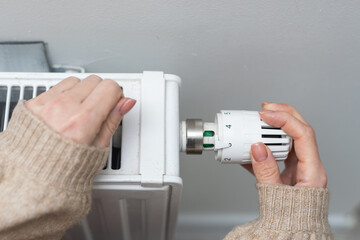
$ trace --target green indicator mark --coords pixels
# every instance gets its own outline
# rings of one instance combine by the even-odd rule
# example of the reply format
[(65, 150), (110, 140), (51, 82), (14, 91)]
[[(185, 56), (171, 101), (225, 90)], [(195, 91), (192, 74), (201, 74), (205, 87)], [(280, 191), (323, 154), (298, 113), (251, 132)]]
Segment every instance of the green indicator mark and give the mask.
[(210, 137), (214, 136), (214, 132), (212, 131), (204, 131), (203, 136), (206, 137)]
[(214, 147), (214, 144), (203, 144), (203, 147), (206, 148), (210, 148)]

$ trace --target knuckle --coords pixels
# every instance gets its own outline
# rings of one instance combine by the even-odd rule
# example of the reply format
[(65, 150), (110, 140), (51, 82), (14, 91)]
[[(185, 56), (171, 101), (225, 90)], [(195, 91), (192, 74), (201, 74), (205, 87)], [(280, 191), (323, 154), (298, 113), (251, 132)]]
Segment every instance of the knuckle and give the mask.
[(105, 79), (104, 82), (104, 84), (108, 84), (107, 85), (112, 87), (115, 88), (119, 88), (119, 85), (114, 80), (110, 79)]
[(99, 82), (103, 81), (103, 80), (100, 76), (93, 74), (89, 76), (88, 75), (88, 79), (89, 79)]
[(112, 89), (110, 90), (114, 91), (114, 93), (118, 94), (122, 94), (122, 92), (121, 88), (119, 84), (113, 80), (109, 79), (106, 79), (105, 78), (104, 83), (108, 89)]
[(80, 81), (80, 79), (76, 77), (72, 76), (69, 77), (63, 80), (65, 82), (75, 83), (79, 83)]
[(286, 111), (292, 114), (296, 113), (297, 111), (292, 105), (288, 104), (282, 104), (284, 109), (286, 109)]
[(295, 114), (297, 111), (295, 107), (291, 105), (287, 104), (286, 103), (287, 107), (292, 114)]
[(289, 104), (283, 103), (280, 104), (285, 108), (292, 109), (293, 109), (293, 106)]
[(309, 137), (315, 137), (315, 132), (313, 128), (309, 125), (306, 125), (305, 127), (305, 131), (304, 131), (306, 136)]
[(283, 103), (280, 104), (280, 105), (283, 110), (284, 111), (290, 113), (292, 115), (296, 114), (297, 113), (297, 109), (293, 106), (289, 104)]

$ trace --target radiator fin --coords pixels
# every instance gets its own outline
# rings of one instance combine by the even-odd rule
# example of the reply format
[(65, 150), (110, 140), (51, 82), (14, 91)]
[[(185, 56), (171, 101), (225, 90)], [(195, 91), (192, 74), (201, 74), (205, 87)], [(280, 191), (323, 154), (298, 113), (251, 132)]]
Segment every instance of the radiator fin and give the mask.
[(46, 87), (44, 86), (39, 86), (37, 87), (36, 96), (38, 96), (42, 93), (46, 91)]
[(9, 121), (12, 115), (14, 109), (16, 105), (19, 100), (20, 96), (20, 87), (18, 86), (12, 86), (11, 88), (10, 103), (10, 107), (9, 111), (8, 120)]
[(35, 89), (31, 86), (25, 86), (24, 91), (23, 99), (25, 100), (29, 100), (29, 99), (33, 98), (33, 89)]
[(6, 107), (7, 91), (8, 87), (6, 86), (0, 86), (0, 132), (4, 130), (5, 118)]

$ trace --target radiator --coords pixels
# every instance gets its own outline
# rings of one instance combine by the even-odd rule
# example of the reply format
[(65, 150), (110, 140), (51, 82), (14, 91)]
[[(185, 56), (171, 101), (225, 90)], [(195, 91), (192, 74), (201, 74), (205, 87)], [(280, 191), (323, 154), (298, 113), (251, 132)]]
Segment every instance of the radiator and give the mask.
[[(137, 104), (124, 118), (121, 125), (113, 137), (111, 144), (111, 151), (106, 165), (94, 181), (92, 207), (88, 217), (78, 226), (68, 231), (63, 239), (70, 240), (110, 240), (114, 239), (126, 240), (131, 239), (152, 240), (173, 239), (177, 218), (182, 188), (182, 180), (179, 176), (179, 98), (180, 78), (174, 75), (170, 75), (159, 72), (145, 72), (141, 74), (96, 74), (105, 79), (113, 79), (121, 85), (126, 96), (137, 100)], [(14, 108), (19, 99), (27, 100), (37, 96), (71, 74), (67, 73), (0, 73), (0, 131), (5, 130)], [(71, 75), (82, 79), (90, 74), (76, 73)]]

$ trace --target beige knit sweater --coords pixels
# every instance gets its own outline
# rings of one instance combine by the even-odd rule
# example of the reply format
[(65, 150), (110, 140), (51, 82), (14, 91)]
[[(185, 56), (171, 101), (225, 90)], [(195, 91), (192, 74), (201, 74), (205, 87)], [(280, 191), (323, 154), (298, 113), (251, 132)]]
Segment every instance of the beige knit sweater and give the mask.
[[(90, 207), (92, 182), (94, 177), (104, 165), (108, 155), (109, 148), (101, 149), (78, 144), (59, 135), (51, 130), (27, 110), (21, 101), (15, 109), (7, 130), (0, 134), (0, 239), (14, 240), (19, 239), (60, 239), (67, 229), (85, 217)], [(328, 209), (328, 189), (323, 189), (290, 187), (279, 185), (257, 185), (260, 198), (260, 215), (259, 219), (245, 225), (237, 227), (224, 238), (227, 239), (333, 239), (327, 219)]]
[(294, 239), (299, 240), (329, 240), (333, 238), (328, 220), (328, 215), (329, 193), (327, 189), (296, 187), (281, 185), (257, 184), (258, 194), (259, 192), (260, 214), (258, 219), (244, 225), (236, 227), (225, 237), (225, 240), (246, 239), (271, 240), (271, 239), (286, 240)]

